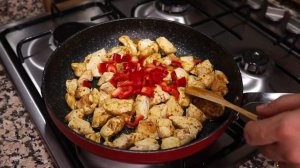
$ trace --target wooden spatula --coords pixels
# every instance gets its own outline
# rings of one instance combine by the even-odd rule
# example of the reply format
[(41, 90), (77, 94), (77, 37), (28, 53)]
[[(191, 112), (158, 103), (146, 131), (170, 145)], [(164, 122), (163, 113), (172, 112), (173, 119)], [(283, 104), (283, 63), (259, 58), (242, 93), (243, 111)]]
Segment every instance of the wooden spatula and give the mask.
[(231, 103), (226, 100), (222, 97), (218, 95), (211, 91), (203, 89), (192, 87), (187, 87), (185, 91), (188, 94), (201, 98), (208, 100), (232, 109), (249, 118), (249, 119), (256, 120), (258, 119), (258, 116), (246, 110)]

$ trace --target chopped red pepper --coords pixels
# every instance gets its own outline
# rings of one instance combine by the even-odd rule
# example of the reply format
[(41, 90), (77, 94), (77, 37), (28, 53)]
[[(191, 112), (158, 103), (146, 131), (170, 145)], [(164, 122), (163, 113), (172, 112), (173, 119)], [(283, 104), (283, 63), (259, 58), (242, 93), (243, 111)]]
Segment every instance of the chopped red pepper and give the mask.
[(182, 67), (182, 65), (180, 61), (176, 60), (172, 60), (171, 63), (172, 66), (177, 67)]
[(140, 92), (141, 94), (149, 97), (153, 97), (154, 95), (154, 87), (148, 86), (144, 86), (141, 90)]
[(107, 64), (107, 70), (105, 71), (110, 72), (116, 73), (117, 72), (117, 68), (116, 65), (112, 64)]
[(121, 55), (117, 53), (114, 53), (112, 56), (113, 61), (115, 61), (117, 63), (121, 63), (122, 62)]
[(176, 81), (177, 80), (177, 76), (175, 71), (173, 70), (171, 73), (171, 77), (172, 81)]
[(133, 96), (133, 87), (131, 86), (125, 86), (123, 87), (117, 87), (117, 89), (115, 89), (112, 93), (112, 97), (117, 97), (121, 99), (125, 99), (130, 97)]
[(101, 74), (102, 73), (106, 72), (107, 68), (107, 63), (105, 62), (101, 63), (98, 65), (98, 70)]
[(84, 80), (82, 84), (82, 86), (86, 87), (91, 88), (91, 84), (92, 85), (90, 81), (86, 80)]
[(125, 122), (128, 127), (131, 128), (136, 127), (139, 123), (140, 121), (144, 119), (144, 116), (142, 115), (136, 115), (133, 119), (133, 116), (129, 116), (125, 118)]
[(202, 62), (202, 60), (198, 58), (196, 58), (195, 60), (194, 58), (194, 63), (196, 63), (197, 64)]
[(179, 98), (180, 92), (176, 89), (178, 88), (172, 88), (171, 93), (175, 98), (177, 101)]
[(126, 54), (122, 56), (122, 61), (125, 62), (130, 62), (132, 58), (133, 57), (129, 54)]
[(165, 81), (163, 82), (161, 82), (160, 85), (163, 91), (170, 93), (172, 90), (173, 89), (169, 86), (168, 85)]
[(185, 77), (181, 77), (183, 78), (179, 78), (176, 82), (177, 87), (185, 87), (186, 86), (186, 82), (187, 82)]

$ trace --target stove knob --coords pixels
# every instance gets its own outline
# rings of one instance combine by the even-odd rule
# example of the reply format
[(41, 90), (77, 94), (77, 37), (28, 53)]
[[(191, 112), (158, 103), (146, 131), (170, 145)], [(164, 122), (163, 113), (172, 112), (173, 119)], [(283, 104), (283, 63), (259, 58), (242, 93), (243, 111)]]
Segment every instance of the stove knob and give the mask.
[(246, 51), (242, 56), (242, 58), (240, 64), (242, 69), (252, 74), (260, 74), (264, 73), (267, 68), (267, 65), (269, 61), (269, 59), (262, 51), (256, 50), (248, 50), (250, 51)]

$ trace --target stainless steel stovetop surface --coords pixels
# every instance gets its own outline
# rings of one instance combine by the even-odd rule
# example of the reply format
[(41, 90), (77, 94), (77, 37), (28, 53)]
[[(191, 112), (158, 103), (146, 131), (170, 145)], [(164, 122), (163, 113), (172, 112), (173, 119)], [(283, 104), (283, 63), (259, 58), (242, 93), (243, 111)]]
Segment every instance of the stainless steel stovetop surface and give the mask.
[[(42, 16), (41, 19), (36, 18), (11, 24), (4, 27), (0, 28), (0, 58), (6, 67), (22, 98), (25, 105), (42, 136), (58, 166), (63, 167), (74, 167), (74, 158), (78, 161), (77, 167), (83, 166), (89, 167), (116, 167), (187, 167), (204, 166), (201, 159), (207, 156), (211, 157), (221, 149), (225, 148), (236, 140), (227, 133), (223, 134), (218, 140), (202, 152), (199, 153), (185, 159), (170, 163), (166, 163), (158, 165), (135, 165), (117, 162), (98, 157), (88, 152), (78, 148), (63, 137), (58, 131), (53, 128), (53, 123), (49, 122), (49, 118), (42, 100), (40, 89), (42, 79), (42, 75), (45, 63), (55, 48), (51, 33), (56, 26), (68, 22), (89, 22), (98, 23), (115, 18), (110, 15), (106, 15), (100, 19), (91, 22), (91, 17), (108, 12), (103, 10), (98, 5), (105, 2), (100, 0), (79, 4), (79, 8), (75, 8), (64, 13), (60, 16)], [(245, 94), (245, 107), (254, 110), (255, 105), (272, 100), (287, 92), (288, 93), (300, 92), (299, 80), (287, 72), (290, 72), (278, 64), (278, 60), (291, 60), (286, 58), (292, 58), (296, 66), (298, 61), (297, 54), (290, 52), (286, 45), (274, 45), (275, 39), (253, 23), (246, 20), (235, 13), (229, 13), (214, 20), (206, 20), (212, 15), (219, 15), (229, 10), (229, 7), (216, 0), (211, 1), (207, 0), (202, 0), (200, 4), (201, 10), (196, 10), (199, 15), (185, 18), (196, 18), (196, 21), (187, 21), (186, 23), (191, 23), (195, 29), (209, 36), (215, 40), (227, 50), (237, 62), (241, 71), (245, 93), (250, 92), (252, 94)], [(245, 52), (250, 50), (262, 50), (269, 61), (266, 65), (265, 73), (257, 74), (249, 73), (241, 62), (240, 58)], [(246, 145), (242, 145), (235, 148), (235, 150), (229, 153), (221, 153), (227, 156), (216, 162), (212, 161), (205, 167), (215, 167), (227, 165), (235, 165), (240, 162), (256, 149)], [(115, 9), (121, 12), (123, 17), (131, 17), (135, 8), (139, 10), (145, 6), (136, 6), (141, 0), (113, 0), (111, 2)], [(31, 40), (23, 44), (21, 48), (21, 52), (25, 59), (21, 62), (17, 51), (17, 47), (21, 40), (49, 31), (50, 33), (37, 39)], [(65, 151), (66, 146), (73, 151)], [(149, 6), (149, 2), (153, 6), (154, 1), (147, 1)], [(265, 92), (273, 92), (279, 94), (268, 94)], [(200, 24), (196, 24), (199, 20), (204, 22)], [(233, 30), (236, 34), (229, 32)], [(193, 1), (195, 4), (199, 1)], [(171, 14), (165, 14), (166, 17)], [(71, 156), (75, 153), (74, 157)]]

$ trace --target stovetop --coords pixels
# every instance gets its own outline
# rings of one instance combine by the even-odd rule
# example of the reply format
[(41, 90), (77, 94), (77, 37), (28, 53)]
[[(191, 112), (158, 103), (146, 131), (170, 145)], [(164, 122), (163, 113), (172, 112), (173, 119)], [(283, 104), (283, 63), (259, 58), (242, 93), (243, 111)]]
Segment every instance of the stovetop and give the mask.
[[(43, 69), (47, 60), (56, 47), (52, 34), (56, 27), (66, 22), (78, 22), (92, 24), (96, 24), (110, 20), (128, 17), (164, 17), (180, 21), (184, 20), (183, 24), (187, 24), (217, 41), (222, 46), (230, 53), (239, 66), (242, 76), (244, 88), (244, 107), (254, 111), (255, 105), (273, 100), (284, 93), (300, 92), (300, 73), (297, 69), (300, 65), (299, 54), (300, 47), (299, 34), (287, 32), (286, 27), (291, 19), (298, 19), (291, 16), (284, 16), (280, 21), (272, 21), (265, 16), (270, 4), (259, 4), (260, 0), (251, 0), (244, 4), (234, 0), (203, 0), (189, 1), (189, 5), (193, 12), (177, 13), (165, 13), (159, 10), (153, 15), (148, 14), (154, 9), (148, 10), (146, 14), (140, 14), (147, 6), (155, 6), (156, 1), (150, 0), (121, 0), (103, 1), (88, 1), (64, 10), (53, 9), (54, 13), (23, 21), (10, 24), (0, 28), (0, 57), (20, 94), (26, 107), (49, 149), (54, 159), (59, 167), (180, 167), (214, 167), (238, 165), (249, 157), (256, 149), (245, 144), (242, 137), (242, 129), (247, 119), (239, 117), (218, 140), (203, 151), (186, 158), (174, 162), (155, 165), (135, 165), (108, 160), (94, 155), (77, 147), (62, 135), (53, 124), (47, 113), (40, 91)], [(292, 22), (292, 28), (297, 31), (297, 23)]]

